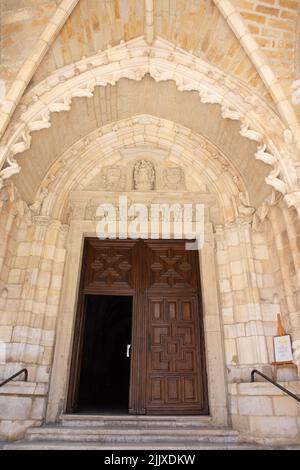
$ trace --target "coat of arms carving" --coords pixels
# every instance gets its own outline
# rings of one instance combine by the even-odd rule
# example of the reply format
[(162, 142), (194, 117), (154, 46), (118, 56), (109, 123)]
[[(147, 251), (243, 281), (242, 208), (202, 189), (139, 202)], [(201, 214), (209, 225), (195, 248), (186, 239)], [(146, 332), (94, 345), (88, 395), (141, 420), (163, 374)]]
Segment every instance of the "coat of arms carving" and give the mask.
[(164, 188), (167, 189), (184, 189), (185, 186), (184, 175), (182, 168), (178, 167), (172, 167), (174, 168), (169, 168), (164, 170), (163, 175)]
[(122, 167), (107, 167), (103, 169), (103, 178), (104, 186), (106, 190), (114, 191), (118, 191), (126, 189), (125, 188), (126, 178)]

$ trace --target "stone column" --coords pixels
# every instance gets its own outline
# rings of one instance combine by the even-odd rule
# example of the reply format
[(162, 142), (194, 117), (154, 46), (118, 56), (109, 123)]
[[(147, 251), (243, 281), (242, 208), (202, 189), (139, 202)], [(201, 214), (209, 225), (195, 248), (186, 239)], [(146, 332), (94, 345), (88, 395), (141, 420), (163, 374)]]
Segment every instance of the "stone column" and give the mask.
[[(216, 238), (222, 311), (224, 325), (225, 345), (228, 375), (229, 382), (242, 381), (250, 381), (251, 368), (258, 367), (263, 371), (268, 372), (270, 368), (260, 302), (260, 297), (254, 262), (255, 254), (251, 238), (251, 221), (237, 220), (232, 223), (216, 227)], [(259, 255), (267, 260), (269, 256), (266, 245), (260, 249)]]
[(213, 228), (211, 223), (206, 223), (204, 245), (200, 253), (200, 261), (202, 292), (202, 298), (204, 314), (204, 322), (206, 354), (209, 400), (210, 413), (215, 424), (226, 425), (228, 420), (227, 399), (227, 386), (226, 379), (224, 341), (220, 309), (220, 304), (218, 292)]

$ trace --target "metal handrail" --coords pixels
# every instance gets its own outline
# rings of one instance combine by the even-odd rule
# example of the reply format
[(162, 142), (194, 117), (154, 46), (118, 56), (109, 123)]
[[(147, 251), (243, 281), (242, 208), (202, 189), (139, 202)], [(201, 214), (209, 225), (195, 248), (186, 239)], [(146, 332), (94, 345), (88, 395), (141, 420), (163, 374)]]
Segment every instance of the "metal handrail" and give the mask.
[(27, 382), (28, 380), (28, 370), (25, 368), (23, 369), (11, 376), (6, 380), (1, 383), (0, 382), (0, 387), (4, 386), (6, 384), (11, 381), (16, 377), (23, 373), (24, 373), (25, 377), (24, 376), (24, 381)]
[(251, 380), (252, 384), (255, 380), (254, 379), (254, 375), (257, 374), (261, 376), (266, 380), (273, 384), (275, 386), (280, 389), (287, 394), (299, 402), (300, 402), (300, 397), (289, 391), (289, 390), (282, 386), (272, 379), (256, 369), (253, 369), (251, 373)]

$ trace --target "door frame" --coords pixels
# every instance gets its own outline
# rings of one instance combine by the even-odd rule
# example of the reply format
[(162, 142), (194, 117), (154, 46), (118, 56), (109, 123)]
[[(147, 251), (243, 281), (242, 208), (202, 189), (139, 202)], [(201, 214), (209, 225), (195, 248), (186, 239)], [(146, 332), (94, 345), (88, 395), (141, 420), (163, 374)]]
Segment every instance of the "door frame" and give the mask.
[[(96, 221), (75, 220), (71, 221), (66, 247), (66, 257), (62, 290), (57, 325), (57, 332), (52, 370), (51, 374), (46, 417), (46, 423), (56, 422), (66, 409), (72, 352), (72, 344), (74, 333), (79, 292), (83, 253), (84, 239), (88, 237), (96, 237)], [(216, 264), (215, 260), (213, 228), (211, 222), (206, 222), (204, 246), (199, 253), (200, 279), (202, 295), (203, 321), (206, 349), (206, 365), (208, 384), (208, 395), (210, 414), (213, 424), (228, 425), (228, 419), (226, 372), (224, 356), (224, 343), (220, 311), (219, 295), (217, 285)]]
[[(128, 414), (148, 414), (149, 387), (148, 378), (148, 370), (150, 363), (150, 335), (151, 327), (149, 306), (152, 299), (157, 298), (164, 304), (172, 299), (182, 302), (186, 299), (193, 300), (194, 310), (198, 313), (194, 315), (194, 352), (196, 361), (193, 371), (196, 375), (197, 390), (196, 394), (203, 406), (201, 412), (197, 411), (197, 405), (177, 405), (173, 411), (169, 405), (164, 409), (159, 406), (151, 406), (149, 414), (199, 414), (208, 415), (207, 379), (205, 355), (205, 343), (203, 331), (203, 323), (202, 300), (199, 266), (199, 259), (193, 254), (186, 253), (193, 267), (191, 281), (186, 287), (173, 290), (169, 285), (157, 287), (148, 286), (150, 272), (144, 269), (140, 260), (147, 258), (147, 253), (154, 249), (184, 248), (185, 241), (176, 239), (164, 240), (133, 240), (122, 239), (108, 240), (102, 240), (86, 237), (84, 241), (78, 300), (72, 346), (72, 350), (66, 408), (66, 413), (76, 413), (82, 369), (82, 361), (87, 315), (86, 307), (87, 301), (87, 295), (94, 295), (129, 296), (133, 298), (132, 313), (132, 347), (128, 410)], [(131, 285), (124, 286), (107, 285), (95, 285), (95, 280), (91, 280), (91, 254), (100, 251), (113, 249), (117, 247), (119, 249), (131, 249), (132, 268), (131, 273)]]

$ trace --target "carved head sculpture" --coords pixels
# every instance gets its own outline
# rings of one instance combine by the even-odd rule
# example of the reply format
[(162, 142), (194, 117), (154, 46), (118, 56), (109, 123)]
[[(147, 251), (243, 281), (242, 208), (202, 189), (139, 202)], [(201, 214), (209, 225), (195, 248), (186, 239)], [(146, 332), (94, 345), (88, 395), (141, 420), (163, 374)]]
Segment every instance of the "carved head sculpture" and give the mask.
[(134, 183), (134, 189), (143, 191), (152, 190), (155, 188), (155, 170), (153, 165), (150, 161), (146, 160), (140, 160), (135, 164), (133, 177)]

